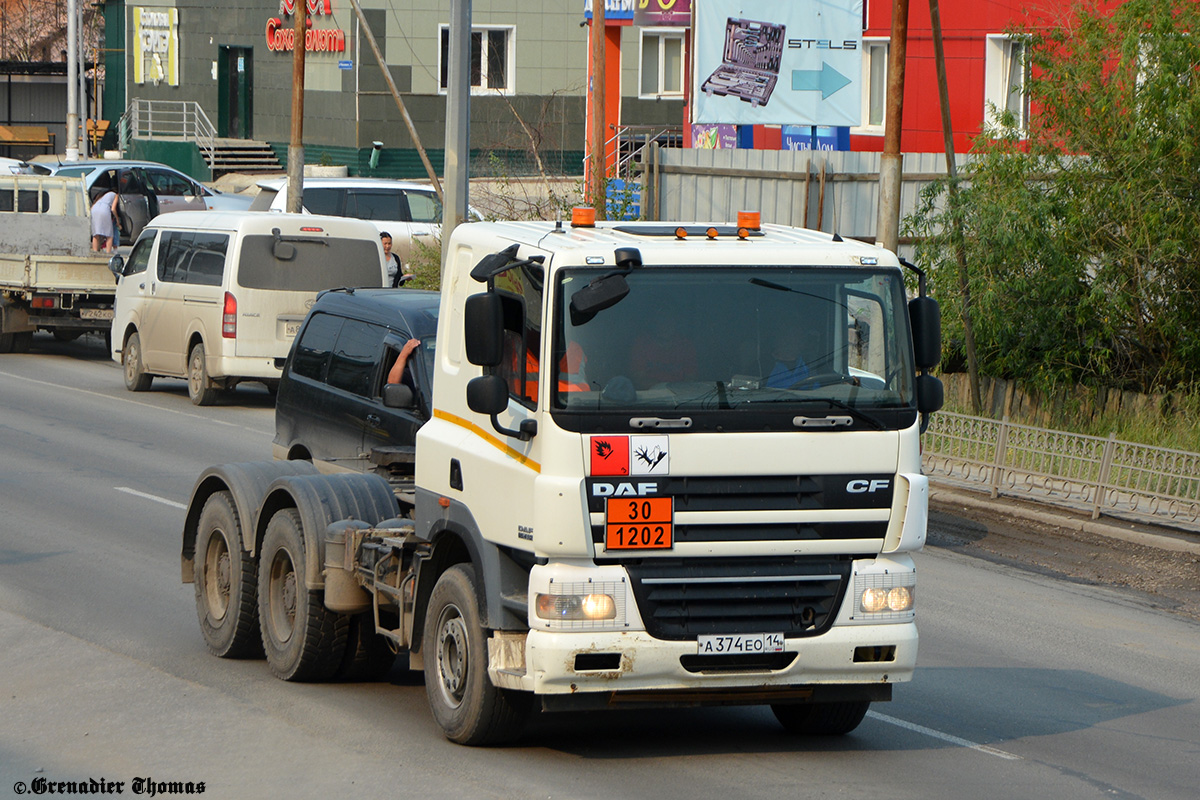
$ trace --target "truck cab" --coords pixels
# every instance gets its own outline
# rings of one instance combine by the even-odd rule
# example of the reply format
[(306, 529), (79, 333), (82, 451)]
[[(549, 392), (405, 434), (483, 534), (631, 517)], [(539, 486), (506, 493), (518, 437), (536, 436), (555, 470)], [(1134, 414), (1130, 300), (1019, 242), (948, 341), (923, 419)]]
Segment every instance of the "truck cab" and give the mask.
[[(432, 418), (417, 434), (417, 536), (430, 542), (453, 539), (471, 554), (487, 626), (501, 643), (490, 646), (489, 678), (497, 687), (540, 695), (543, 707), (594, 707), (643, 701), (748, 702), (766, 696), (785, 725), (805, 727), (817, 702), (832, 728), (852, 729), (872, 701), (889, 699), (892, 684), (910, 680), (916, 656), (914, 552), (924, 543), (928, 484), (920, 469), (920, 418), (940, 405), (940, 385), (916, 368), (933, 366), (936, 331), (913, 330), (902, 267), (890, 251), (817, 232), (775, 226), (638, 223), (529, 223), (481, 223), (456, 229), (446, 258)], [(913, 318), (928, 328), (929, 298), (917, 298)]]

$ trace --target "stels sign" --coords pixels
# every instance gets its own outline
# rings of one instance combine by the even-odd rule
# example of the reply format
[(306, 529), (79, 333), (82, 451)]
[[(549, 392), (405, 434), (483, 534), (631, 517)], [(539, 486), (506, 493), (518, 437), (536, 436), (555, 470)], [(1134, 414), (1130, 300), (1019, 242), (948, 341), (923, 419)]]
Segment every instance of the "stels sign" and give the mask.
[[(308, 13), (306, 21), (305, 48), (306, 52), (344, 52), (346, 48), (345, 30), (314, 28), (312, 20), (314, 16), (331, 16), (331, 0), (306, 0)], [(282, 16), (294, 14), (296, 3), (302, 0), (280, 0), (279, 12), (280, 16), (269, 18), (266, 24), (266, 41), (268, 49), (272, 51), (289, 52), (295, 48), (295, 39), (294, 24), (284, 25)]]

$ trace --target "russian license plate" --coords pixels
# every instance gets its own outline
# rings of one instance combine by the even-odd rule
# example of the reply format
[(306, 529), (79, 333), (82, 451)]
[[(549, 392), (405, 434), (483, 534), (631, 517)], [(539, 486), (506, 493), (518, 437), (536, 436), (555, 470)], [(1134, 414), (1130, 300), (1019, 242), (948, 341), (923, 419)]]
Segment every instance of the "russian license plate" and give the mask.
[(697, 637), (698, 655), (753, 654), (784, 652), (784, 635), (780, 633), (761, 634), (713, 635), (702, 635)]
[(673, 547), (673, 497), (610, 498), (606, 502), (606, 530), (605, 545), (608, 550), (630, 550), (669, 549)]
[(302, 321), (284, 321), (284, 331), (285, 337), (295, 337), (298, 333), (302, 323)]
[(113, 319), (114, 313), (113, 309), (97, 308), (81, 308), (79, 312), (81, 319), (105, 319), (109, 320)]

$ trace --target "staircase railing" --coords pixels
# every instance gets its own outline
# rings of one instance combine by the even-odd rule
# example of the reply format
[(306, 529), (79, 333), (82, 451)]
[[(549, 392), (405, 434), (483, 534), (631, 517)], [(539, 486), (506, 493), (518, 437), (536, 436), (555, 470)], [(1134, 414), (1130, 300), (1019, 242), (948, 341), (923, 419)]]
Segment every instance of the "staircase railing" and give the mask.
[(213, 163), (216, 146), (216, 129), (198, 103), (191, 101), (148, 100), (134, 98), (120, 120), (119, 127), (122, 150), (126, 150), (129, 138), (162, 139), (181, 139), (195, 143), (209, 164)]

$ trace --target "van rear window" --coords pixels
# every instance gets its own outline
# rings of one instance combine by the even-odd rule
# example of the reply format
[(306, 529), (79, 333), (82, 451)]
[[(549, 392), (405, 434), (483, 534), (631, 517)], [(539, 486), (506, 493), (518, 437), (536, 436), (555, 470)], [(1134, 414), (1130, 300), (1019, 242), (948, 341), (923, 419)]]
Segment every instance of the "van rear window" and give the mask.
[(247, 236), (243, 241), (238, 282), (244, 288), (295, 291), (317, 291), (337, 287), (380, 287), (382, 283), (382, 265), (377, 240), (285, 237), (285, 241), (294, 247), (294, 256), (286, 261), (275, 257), (273, 248), (274, 238), (269, 235)]

